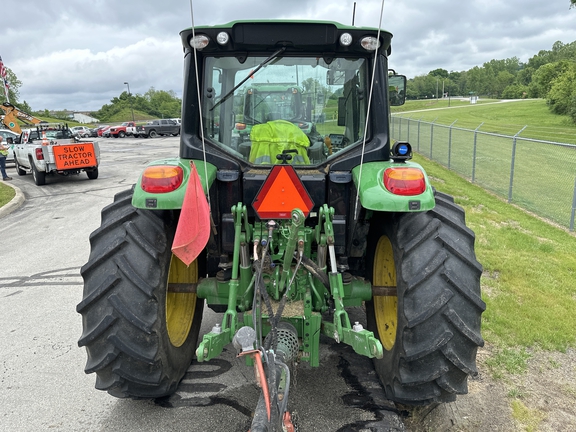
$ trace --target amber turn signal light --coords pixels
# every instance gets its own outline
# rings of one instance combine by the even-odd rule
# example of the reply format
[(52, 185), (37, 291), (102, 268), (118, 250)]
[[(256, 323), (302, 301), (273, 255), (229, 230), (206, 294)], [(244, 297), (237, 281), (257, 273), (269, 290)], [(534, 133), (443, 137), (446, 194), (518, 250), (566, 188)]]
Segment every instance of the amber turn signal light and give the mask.
[(386, 169), (384, 173), (384, 184), (387, 190), (396, 195), (409, 196), (422, 194), (426, 188), (424, 174), (419, 168), (405, 167), (395, 167)]
[(182, 184), (183, 178), (183, 171), (181, 167), (177, 166), (150, 166), (145, 169), (142, 176), (141, 186), (144, 191), (150, 193), (165, 193), (174, 191)]

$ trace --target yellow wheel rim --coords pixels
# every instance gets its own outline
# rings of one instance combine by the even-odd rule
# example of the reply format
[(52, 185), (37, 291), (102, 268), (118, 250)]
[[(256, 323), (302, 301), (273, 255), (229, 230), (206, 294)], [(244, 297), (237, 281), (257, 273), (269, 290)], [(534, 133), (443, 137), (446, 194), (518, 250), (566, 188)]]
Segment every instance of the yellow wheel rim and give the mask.
[[(380, 340), (383, 346), (387, 350), (391, 350), (395, 344), (397, 328), (397, 295), (393, 296), (374, 296), (373, 299), (375, 318)], [(395, 265), (392, 246), (388, 237), (382, 236), (379, 240), (375, 252), (373, 270), (373, 285), (381, 287), (396, 287), (396, 276)]]
[(166, 327), (170, 342), (176, 347), (182, 346), (186, 340), (190, 331), (194, 317), (197, 298), (196, 293), (176, 292), (171, 292), (170, 286), (179, 287), (197, 282), (198, 278), (198, 270), (197, 261), (195, 261), (188, 267), (181, 261), (173, 255), (171, 260), (168, 278), (168, 283), (166, 297)]

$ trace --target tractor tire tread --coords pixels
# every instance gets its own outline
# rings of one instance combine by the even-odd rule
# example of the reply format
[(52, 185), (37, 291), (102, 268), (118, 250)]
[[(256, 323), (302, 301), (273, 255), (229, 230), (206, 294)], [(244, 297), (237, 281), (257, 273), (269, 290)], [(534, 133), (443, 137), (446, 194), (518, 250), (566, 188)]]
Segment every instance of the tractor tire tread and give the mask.
[(115, 195), (114, 203), (103, 208), (101, 226), (90, 235), (91, 252), (88, 261), (81, 269), (81, 274), (84, 279), (84, 295), (76, 310), (82, 314), (83, 331), (78, 344), (86, 347), (88, 358), (85, 369), (86, 373), (96, 373), (96, 388), (106, 391), (115, 397), (150, 398), (161, 397), (173, 393), (192, 360), (199, 330), (203, 304), (199, 298), (196, 304), (196, 312), (188, 338), (179, 349), (171, 345), (166, 334), (164, 311), (164, 293), (171, 251), (169, 245), (175, 226), (175, 221), (169, 212), (155, 212), (136, 209), (131, 205), (132, 191), (128, 190)]
[[(398, 301), (398, 333), (395, 346), (392, 350), (386, 365), (375, 359), (375, 366), (390, 399), (407, 404), (423, 404), (454, 401), (456, 394), (467, 393), (467, 377), (478, 374), (475, 363), (477, 348), (484, 345), (480, 332), (481, 314), (486, 307), (480, 296), (480, 279), (482, 267), (475, 258), (474, 247), (475, 235), (465, 224), (464, 210), (455, 203), (451, 196), (435, 192), (436, 208), (426, 212), (394, 215), (391, 227), (386, 231), (399, 252), (395, 253), (397, 273)], [(369, 315), (369, 328), (375, 329), (373, 305), (371, 301), (367, 308)]]

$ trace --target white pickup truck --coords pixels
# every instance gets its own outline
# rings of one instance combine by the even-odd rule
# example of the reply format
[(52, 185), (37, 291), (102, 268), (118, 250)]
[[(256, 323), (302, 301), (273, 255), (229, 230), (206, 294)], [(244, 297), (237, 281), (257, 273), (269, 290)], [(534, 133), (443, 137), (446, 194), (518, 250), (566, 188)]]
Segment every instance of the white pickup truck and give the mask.
[(86, 142), (78, 140), (67, 126), (44, 125), (34, 129), (25, 129), (15, 141), (14, 148), (14, 161), (18, 175), (23, 176), (31, 170), (36, 185), (45, 185), (47, 174), (70, 175), (76, 175), (85, 170), (89, 179), (97, 179), (100, 159), (100, 150), (97, 142)]

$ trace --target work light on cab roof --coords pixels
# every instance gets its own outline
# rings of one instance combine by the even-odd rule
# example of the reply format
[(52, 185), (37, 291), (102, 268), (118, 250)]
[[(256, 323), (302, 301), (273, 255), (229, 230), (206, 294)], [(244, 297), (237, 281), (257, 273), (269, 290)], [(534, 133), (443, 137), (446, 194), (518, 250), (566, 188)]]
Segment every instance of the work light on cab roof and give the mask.
[(196, 50), (201, 50), (207, 46), (209, 44), (210, 40), (206, 35), (195, 35), (194, 37), (190, 39), (190, 43), (192, 47), (198, 49)]
[(365, 49), (369, 51), (373, 51), (377, 50), (380, 46), (380, 43), (375, 37), (369, 36), (365, 37), (361, 40), (361, 46)]

